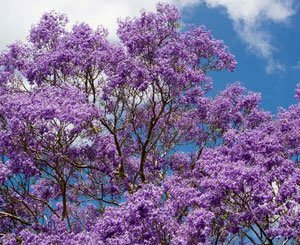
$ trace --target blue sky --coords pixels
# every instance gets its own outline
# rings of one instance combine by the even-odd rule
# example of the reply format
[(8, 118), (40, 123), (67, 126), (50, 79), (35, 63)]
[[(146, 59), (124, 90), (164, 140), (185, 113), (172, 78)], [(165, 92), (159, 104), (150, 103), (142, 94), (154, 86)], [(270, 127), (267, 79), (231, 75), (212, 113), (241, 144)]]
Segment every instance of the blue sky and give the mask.
[[(248, 89), (262, 93), (262, 107), (267, 110), (273, 113), (277, 112), (278, 107), (282, 107), (286, 108), (293, 103), (295, 103), (294, 94), (296, 85), (300, 80), (300, 67), (299, 63), (300, 57), (300, 24), (300, 15), (297, 11), (297, 5), (293, 5), (295, 13), (284, 21), (278, 23), (268, 20), (263, 20), (259, 23), (261, 32), (267, 33), (268, 37), (268, 41), (273, 48), (271, 58), (265, 57), (256, 50), (250, 47), (248, 43), (244, 40), (240, 36), (235, 29), (233, 21), (229, 18), (225, 8), (208, 8), (204, 5), (196, 5), (193, 9), (188, 8), (183, 11), (183, 16), (184, 22), (199, 25), (203, 24), (209, 29), (216, 38), (222, 39), (236, 57), (238, 64), (237, 68), (233, 73), (225, 72), (220, 72), (213, 74), (214, 84), (214, 91), (225, 88), (228, 83), (239, 81)], [(273, 70), (268, 70), (268, 66), (270, 62), (275, 62)]]
[[(238, 65), (234, 73), (226, 72), (212, 74), (214, 81), (214, 92), (226, 88), (226, 84), (239, 81), (247, 88), (262, 93), (262, 107), (276, 114), (278, 107), (287, 107), (294, 102), (294, 88), (299, 81), (300, 67), (300, 32), (299, 27), (300, 23), (299, 4), (296, 0), (164, 0), (178, 6), (182, 13), (183, 26), (187, 24), (205, 25), (217, 39), (222, 39), (236, 57)], [(2, 49), (8, 44), (16, 40), (24, 40), (32, 24), (37, 22), (43, 13), (51, 10), (66, 13), (72, 23), (85, 21), (94, 27), (101, 24), (111, 32), (111, 39), (116, 40), (116, 21), (118, 17), (136, 16), (142, 8), (151, 11), (155, 9), (156, 0), (141, 1), (137, 0), (63, 0), (54, 0), (50, 1), (30, 0), (25, 1), (19, 0), (0, 0), (0, 48)]]

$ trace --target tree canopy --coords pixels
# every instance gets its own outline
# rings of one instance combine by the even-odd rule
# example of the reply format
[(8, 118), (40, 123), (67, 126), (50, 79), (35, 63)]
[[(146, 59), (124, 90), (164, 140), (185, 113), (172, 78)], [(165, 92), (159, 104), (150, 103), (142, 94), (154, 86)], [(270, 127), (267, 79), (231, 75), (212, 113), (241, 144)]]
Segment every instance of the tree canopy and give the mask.
[[(140, 16), (119, 21), (118, 42), (109, 41), (108, 32), (102, 26), (95, 30), (85, 23), (77, 24), (70, 29), (66, 27), (68, 20), (66, 16), (55, 12), (46, 13), (31, 29), (26, 43), (18, 42), (11, 44), (0, 55), (0, 152), (5, 157), (0, 165), (0, 234), (2, 244), (227, 244), (235, 242), (245, 244), (291, 244), (300, 241), (300, 104), (296, 104), (274, 116), (260, 108), (261, 95), (247, 90), (238, 83), (232, 84), (214, 97), (207, 95), (213, 86), (209, 72), (226, 70), (233, 71), (237, 63), (234, 57), (220, 39), (216, 40), (204, 26), (180, 29), (180, 13), (173, 5), (158, 4), (156, 13), (142, 11)], [(296, 97), (300, 98), (299, 85), (296, 89)]]

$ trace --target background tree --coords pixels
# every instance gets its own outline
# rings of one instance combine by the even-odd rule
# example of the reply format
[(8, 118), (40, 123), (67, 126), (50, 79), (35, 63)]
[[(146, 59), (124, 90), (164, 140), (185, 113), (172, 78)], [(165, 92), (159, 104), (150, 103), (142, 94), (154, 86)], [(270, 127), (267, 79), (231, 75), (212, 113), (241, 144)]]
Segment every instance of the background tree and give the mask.
[(53, 12), (43, 15), (39, 23), (31, 28), (27, 44), (19, 42), (11, 45), (0, 55), (0, 113), (1, 123), (0, 140), (1, 152), (9, 159), (0, 165), (0, 216), (2, 240), (4, 244), (22, 243), (29, 244), (142, 244), (185, 244), (238, 242), (268, 244), (295, 242), (300, 239), (299, 214), (300, 190), (299, 153), (300, 131), (299, 104), (279, 113), (276, 118), (259, 108), (260, 96), (241, 87), (238, 83), (230, 86), (214, 98), (207, 96), (212, 86), (211, 80), (207, 74), (212, 71), (233, 70), (236, 65), (234, 58), (222, 41), (217, 40), (202, 26), (183, 31), (179, 28), (180, 14), (174, 6), (158, 3), (156, 13), (142, 12), (139, 18), (128, 18), (119, 22), (118, 35), (121, 41), (115, 44), (107, 40), (107, 31), (101, 27), (94, 30), (84, 23), (75, 25), (69, 32), (66, 28), (67, 17)]

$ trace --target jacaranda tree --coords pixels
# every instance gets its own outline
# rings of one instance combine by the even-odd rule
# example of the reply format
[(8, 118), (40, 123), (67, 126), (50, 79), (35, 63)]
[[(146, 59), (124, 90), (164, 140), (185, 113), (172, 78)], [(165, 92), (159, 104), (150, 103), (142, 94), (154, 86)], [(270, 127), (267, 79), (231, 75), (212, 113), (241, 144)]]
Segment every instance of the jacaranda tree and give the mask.
[[(18, 42), (10, 45), (0, 56), (0, 151), (3, 157), (0, 167), (0, 231), (2, 244), (224, 244), (237, 242), (243, 244), (291, 244), (300, 241), (300, 104), (293, 105), (288, 110), (280, 110), (276, 116), (260, 109), (260, 95), (246, 90), (237, 82), (213, 98), (207, 95), (213, 85), (209, 76), (210, 71), (234, 70), (237, 62), (222, 41), (214, 39), (204, 27), (191, 28), (185, 31), (179, 29), (180, 13), (174, 6), (158, 3), (156, 13), (142, 12), (139, 18), (128, 18), (119, 22), (118, 43), (107, 40), (107, 31), (101, 27), (95, 30), (83, 23), (68, 29), (66, 16), (51, 12), (43, 15), (39, 23), (33, 26), (29, 34), (27, 43)], [(300, 86), (296, 91), (296, 97), (300, 95)]]

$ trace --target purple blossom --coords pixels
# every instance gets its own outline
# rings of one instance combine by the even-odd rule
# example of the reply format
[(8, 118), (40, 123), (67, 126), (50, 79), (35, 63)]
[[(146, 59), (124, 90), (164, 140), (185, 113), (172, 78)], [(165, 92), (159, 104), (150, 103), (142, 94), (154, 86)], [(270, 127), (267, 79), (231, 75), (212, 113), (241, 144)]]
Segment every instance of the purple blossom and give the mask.
[[(254, 243), (265, 244), (296, 243), (300, 238), (299, 214), (300, 196), (300, 104), (291, 105), (288, 109), (281, 109), (276, 116), (260, 109), (261, 94), (248, 91), (238, 83), (229, 86), (214, 97), (207, 94), (212, 87), (211, 71), (234, 70), (237, 63), (227, 47), (203, 27), (192, 27), (185, 31), (179, 29), (180, 13), (173, 5), (158, 3), (156, 12), (142, 11), (140, 17), (119, 20), (118, 34), (120, 43), (111, 43), (107, 38), (107, 31), (101, 26), (95, 30), (85, 23), (78, 24), (66, 30), (67, 16), (53, 12), (44, 14), (39, 22), (30, 29), (28, 43), (18, 42), (9, 46), (0, 56), (0, 151), (8, 160), (0, 163), (0, 243), (7, 244), (207, 244), (227, 243), (236, 239), (250, 244)], [(297, 86), (296, 99), (300, 94)]]

